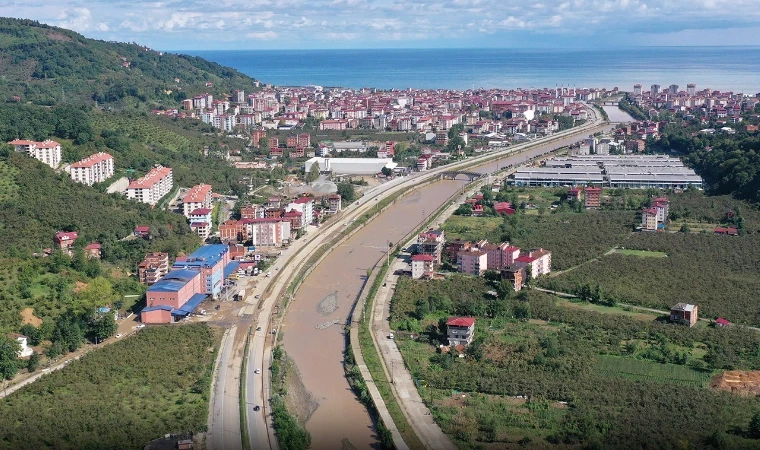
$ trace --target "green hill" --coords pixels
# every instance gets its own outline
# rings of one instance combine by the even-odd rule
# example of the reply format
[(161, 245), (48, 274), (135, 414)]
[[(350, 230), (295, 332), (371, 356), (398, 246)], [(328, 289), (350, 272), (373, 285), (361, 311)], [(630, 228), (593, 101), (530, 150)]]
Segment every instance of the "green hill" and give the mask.
[(84, 104), (103, 103), (129, 106), (146, 103), (150, 106), (173, 105), (185, 98), (205, 92), (216, 95), (229, 94), (235, 89), (253, 90), (255, 80), (233, 69), (196, 57), (160, 52), (135, 44), (102, 41), (87, 38), (72, 31), (22, 19), (0, 18), (0, 89), (7, 97), (1, 100), (29, 102), (45, 105), (65, 103)]

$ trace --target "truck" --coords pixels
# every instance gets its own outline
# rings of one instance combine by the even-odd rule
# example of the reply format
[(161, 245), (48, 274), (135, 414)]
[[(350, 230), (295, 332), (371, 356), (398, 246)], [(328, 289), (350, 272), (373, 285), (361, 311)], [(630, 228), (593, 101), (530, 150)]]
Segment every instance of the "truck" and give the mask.
[(245, 289), (240, 289), (237, 294), (238, 298), (240, 301), (244, 300), (245, 296)]

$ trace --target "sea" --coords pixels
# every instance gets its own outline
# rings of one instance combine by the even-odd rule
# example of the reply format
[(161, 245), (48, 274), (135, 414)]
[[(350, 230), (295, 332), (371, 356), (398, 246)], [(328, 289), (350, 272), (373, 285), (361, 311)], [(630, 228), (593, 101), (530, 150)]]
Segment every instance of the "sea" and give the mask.
[(760, 46), (704, 47), (652, 47), (585, 49), (434, 49), (255, 50), (187, 51), (178, 52), (198, 56), (238, 70), (264, 83), (282, 86), (316, 85), (326, 87), (397, 89), (431, 89), (510, 88), (574, 87), (619, 88), (630, 92), (636, 83), (642, 84), (644, 91), (654, 84), (665, 87), (675, 84), (685, 91), (687, 83), (695, 83), (698, 90), (706, 88), (754, 95), (760, 91)]

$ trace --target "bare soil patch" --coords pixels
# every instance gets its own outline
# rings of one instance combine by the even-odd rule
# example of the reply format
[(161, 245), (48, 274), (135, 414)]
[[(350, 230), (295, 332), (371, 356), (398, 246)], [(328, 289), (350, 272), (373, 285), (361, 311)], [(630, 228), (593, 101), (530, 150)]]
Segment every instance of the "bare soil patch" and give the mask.
[(34, 311), (32, 307), (28, 307), (21, 311), (22, 321), (22, 325), (29, 324), (34, 325), (32, 326), (39, 327), (43, 323), (42, 319), (34, 315)]
[(66, 42), (70, 42), (73, 41), (72, 38), (61, 33), (56, 31), (50, 31), (45, 35), (50, 39), (56, 41)]
[(74, 292), (78, 293), (84, 290), (88, 285), (89, 284), (80, 281), (76, 281), (75, 283)]
[(713, 377), (710, 383), (710, 388), (735, 393), (744, 396), (755, 396), (760, 395), (760, 371), (748, 371), (731, 370), (722, 373)]

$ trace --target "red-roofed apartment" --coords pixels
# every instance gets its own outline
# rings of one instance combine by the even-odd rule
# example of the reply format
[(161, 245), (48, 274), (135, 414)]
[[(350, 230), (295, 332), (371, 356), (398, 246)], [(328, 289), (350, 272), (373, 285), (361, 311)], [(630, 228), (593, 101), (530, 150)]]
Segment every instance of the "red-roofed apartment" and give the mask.
[(201, 208), (211, 209), (212, 205), (212, 186), (207, 184), (200, 184), (192, 187), (183, 197), (183, 212), (186, 217), (190, 218), (190, 214), (195, 210)]
[(435, 259), (433, 255), (427, 254), (418, 254), (411, 257), (411, 270), (413, 279), (419, 279), (423, 277), (426, 273), (432, 273), (434, 265)]
[(511, 203), (507, 202), (497, 202), (493, 204), (494, 211), (495, 209), (496, 214), (508, 215), (512, 215), (516, 212)]
[(173, 186), (173, 180), (172, 169), (160, 166), (157, 166), (142, 177), (131, 182), (127, 189), (127, 198), (154, 205), (164, 196), (170, 192)]
[(70, 166), (69, 173), (72, 179), (77, 182), (89, 185), (105, 181), (114, 175), (114, 161), (112, 156), (107, 153), (99, 152), (77, 162)]
[(515, 262), (520, 262), (527, 263), (531, 269), (530, 268), (529, 278), (535, 278), (541, 275), (550, 273), (551, 269), (551, 252), (540, 248), (527, 252), (529, 253), (516, 259)]
[(466, 346), (472, 342), (474, 335), (474, 329), (476, 321), (476, 318), (458, 317), (451, 317), (446, 321), (447, 329), (447, 337), (450, 346), (455, 347), (459, 345)]

